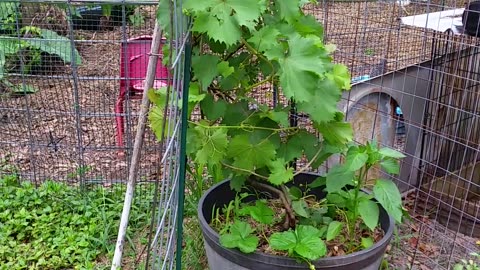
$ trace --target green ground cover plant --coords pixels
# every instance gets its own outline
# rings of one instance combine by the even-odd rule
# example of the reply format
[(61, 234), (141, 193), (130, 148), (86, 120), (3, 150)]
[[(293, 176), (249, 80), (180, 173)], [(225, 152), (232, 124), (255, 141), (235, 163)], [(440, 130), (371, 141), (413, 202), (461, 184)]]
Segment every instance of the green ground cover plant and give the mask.
[[(32, 183), (20, 180), (15, 174), (0, 177), (0, 244), (0, 269), (103, 269), (107, 265), (100, 259), (107, 257), (113, 252), (123, 200), (123, 191), (120, 185), (107, 188), (99, 186), (86, 190), (53, 181), (47, 181), (37, 187)], [(138, 200), (133, 207), (128, 234), (128, 246), (134, 250), (135, 242), (141, 241), (139, 237), (145, 233), (150, 220), (150, 212), (151, 192), (145, 195), (146, 189), (139, 188)], [(131, 256), (137, 255), (133, 252)]]

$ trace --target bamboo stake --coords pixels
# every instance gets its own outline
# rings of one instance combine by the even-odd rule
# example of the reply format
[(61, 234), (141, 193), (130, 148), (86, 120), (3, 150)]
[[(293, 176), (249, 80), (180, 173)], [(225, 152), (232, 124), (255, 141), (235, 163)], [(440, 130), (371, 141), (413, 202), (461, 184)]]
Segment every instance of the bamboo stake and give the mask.
[(126, 192), (118, 234), (114, 256), (112, 262), (111, 270), (116, 270), (121, 268), (122, 257), (125, 241), (126, 231), (128, 226), (129, 216), (134, 194), (138, 168), (144, 136), (148, 111), (150, 104), (148, 97), (148, 90), (152, 88), (155, 79), (158, 54), (162, 37), (162, 32), (157, 21), (156, 20), (152, 42), (151, 51), (147, 68), (147, 72), (145, 80), (144, 88), (137, 127), (128, 179)]

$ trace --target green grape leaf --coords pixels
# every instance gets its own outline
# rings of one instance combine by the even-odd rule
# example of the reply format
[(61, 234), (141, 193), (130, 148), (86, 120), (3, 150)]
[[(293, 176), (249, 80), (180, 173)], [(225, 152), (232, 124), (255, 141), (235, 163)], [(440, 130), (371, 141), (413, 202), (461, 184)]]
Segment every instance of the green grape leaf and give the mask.
[(349, 90), (351, 89), (351, 81), (350, 74), (346, 66), (341, 64), (334, 64), (331, 73), (327, 73), (326, 75), (329, 79), (333, 80), (340, 89)]
[(386, 159), (384, 159), (384, 160), (380, 162), (381, 167), (388, 173), (393, 174), (399, 174), (400, 170), (400, 167), (397, 160), (390, 158)]
[(325, 140), (331, 145), (336, 146), (344, 145), (349, 142), (353, 140), (353, 130), (350, 123), (334, 121), (331, 121), (327, 123), (322, 123), (315, 125), (322, 135)]
[(360, 215), (365, 224), (369, 229), (373, 231), (378, 224), (379, 216), (379, 208), (376, 202), (373, 201), (368, 199), (364, 199), (359, 202), (358, 207), (358, 212)]
[(217, 70), (220, 75), (224, 77), (228, 77), (230, 75), (235, 71), (234, 67), (230, 66), (228, 61), (221, 61), (221, 62), (217, 64)]
[(323, 28), (321, 24), (319, 22), (313, 15), (309, 14), (310, 15), (301, 16), (295, 21), (293, 25), (300, 35), (305, 36), (310, 35), (314, 35), (318, 37), (323, 37)]
[(330, 241), (336, 238), (340, 233), (343, 227), (343, 223), (338, 221), (332, 221), (328, 226), (326, 237), (326, 241)]
[(235, 17), (237, 21), (240, 26), (245, 26), (252, 30), (255, 25), (255, 21), (261, 16), (261, 12), (264, 8), (264, 5), (261, 0), (217, 0), (218, 4), (229, 5), (234, 12), (235, 13)]
[(192, 57), (192, 68), (196, 78), (198, 79), (202, 87), (202, 90), (204, 90), (210, 85), (213, 80), (218, 74), (217, 65), (220, 61), (220, 57), (213, 55), (196, 55)]
[(276, 232), (271, 235), (269, 239), (270, 247), (275, 250), (285, 251), (285, 250), (289, 251), (289, 253), (296, 247), (297, 243), (297, 238), (294, 231), (290, 230), (283, 232)]
[(257, 50), (257, 51), (262, 52), (266, 51), (270, 49), (277, 44), (277, 38), (280, 33), (277, 29), (270, 25), (268, 25), (253, 33), (252, 37), (247, 41), (252, 44), (254, 48), (258, 49)]
[(368, 154), (363, 152), (360, 152), (358, 147), (354, 146), (350, 147), (348, 152), (346, 156), (346, 161), (344, 167), (348, 170), (352, 171), (356, 171), (363, 167), (367, 162), (368, 158)]
[(382, 156), (387, 157), (398, 159), (403, 158), (407, 157), (406, 156), (400, 152), (390, 148), (386, 147), (384, 148), (382, 148), (378, 151)]
[(306, 202), (303, 200), (294, 200), (296, 201), (292, 201), (292, 208), (297, 215), (302, 217), (309, 218), (310, 216), (310, 214), (306, 211), (308, 210)]
[(220, 118), (224, 117), (227, 107), (227, 102), (222, 99), (215, 101), (212, 95), (208, 94), (200, 103), (202, 111), (208, 120), (214, 121)]
[(296, 104), (299, 111), (307, 113), (314, 122), (320, 123), (327, 122), (333, 120), (338, 110), (337, 107), (337, 103), (341, 97), (341, 92), (339, 88), (330, 80), (323, 79), (318, 83), (318, 88), (311, 97), (311, 99), (303, 102), (300, 101)]
[(372, 238), (371, 237), (363, 238), (362, 236), (361, 241), (361, 245), (366, 249), (374, 245), (374, 242)]
[(281, 18), (286, 20), (287, 21), (291, 22), (292, 21), (300, 15), (300, 4), (299, 0), (276, 0), (275, 2), (278, 6), (278, 10)]
[(233, 103), (228, 105), (222, 123), (226, 125), (233, 126), (238, 125), (243, 121), (249, 117), (249, 116), (252, 112), (248, 110), (248, 102), (244, 101), (240, 101), (242, 102)]
[(266, 165), (274, 158), (276, 153), (274, 145), (270, 141), (266, 140), (262, 141), (257, 144), (251, 144), (248, 135), (243, 134), (235, 136), (231, 139), (230, 145), (228, 149), (228, 157), (233, 158), (234, 160), (233, 166), (246, 170), (253, 171)]
[(280, 111), (272, 110), (268, 109), (270, 110), (263, 111), (258, 115), (262, 118), (266, 118), (270, 119), (274, 121), (280, 125), (284, 127), (288, 127), (289, 125), (289, 116), (287, 112), (285, 111)]
[(280, 185), (288, 182), (292, 180), (294, 176), (294, 171), (292, 167), (286, 166), (286, 161), (282, 158), (278, 158), (278, 159), (271, 161), (268, 164), (269, 169), (270, 167), (271, 172), (268, 178), (269, 182), (275, 185)]
[(243, 188), (246, 181), (246, 176), (242, 175), (234, 175), (231, 179), (230, 183), (230, 187), (237, 192), (240, 192), (242, 188)]
[(294, 251), (299, 255), (304, 258), (311, 260), (315, 260), (326, 255), (327, 249), (325, 243), (320, 239), (321, 232), (313, 226), (303, 225), (299, 225), (296, 230), (298, 239)]
[[(150, 127), (154, 133), (157, 139), (157, 140), (161, 140), (163, 132), (164, 132), (163, 126), (164, 120), (164, 108), (157, 106), (153, 106), (149, 112), (148, 117)], [(169, 128), (169, 121), (165, 121), (165, 130), (170, 132), (168, 135), (166, 131), (165, 137), (166, 136), (170, 136), (173, 134), (174, 130), (171, 128)]]
[[(212, 40), (224, 43), (229, 46), (236, 44), (240, 40), (241, 36), (241, 31), (234, 17), (229, 15), (228, 13), (218, 13), (216, 17), (211, 15), (210, 13), (202, 12), (197, 15), (195, 20), (193, 24), (192, 31), (200, 33), (206, 33)], [(222, 10), (225, 12), (227, 10)]]
[(251, 227), (248, 223), (241, 221), (236, 220), (229, 228), (230, 233), (220, 235), (220, 241), (221, 245), (227, 248), (239, 248), (241, 252), (248, 253), (252, 253), (256, 250), (259, 240), (257, 236), (251, 235), (253, 231)]
[(373, 193), (375, 198), (383, 207), (387, 212), (390, 215), (398, 222), (400, 223), (402, 219), (402, 204), (401, 195), (395, 183), (390, 180), (378, 179), (375, 184), (373, 189)]
[(196, 155), (196, 161), (201, 164), (218, 164), (223, 158), (226, 154), (226, 151), (228, 143), (227, 133), (226, 129), (222, 129), (220, 128), (212, 130), (213, 129), (205, 129), (197, 125), (196, 129), (200, 131), (198, 134), (202, 134), (202, 147), (198, 151)]
[(318, 145), (319, 139), (313, 134), (306, 131), (302, 130), (289, 137), (286, 143), (281, 144), (279, 151), (279, 156), (283, 157), (287, 162), (292, 161), (296, 158), (300, 158), (305, 150), (307, 158), (311, 159), (318, 150)]
[(191, 10), (195, 12), (202, 11), (206, 11), (209, 7), (213, 6), (216, 1), (214, 0), (196, 1), (198, 0), (185, 0), (183, 3), (183, 8), (186, 9)]
[(326, 189), (329, 193), (331, 192), (335, 192), (339, 191), (347, 185), (349, 184), (353, 184), (355, 173), (354, 171), (347, 170), (344, 166), (339, 164), (331, 168), (326, 176)]
[(255, 206), (250, 206), (244, 207), (241, 211), (241, 213), (250, 215), (253, 219), (263, 224), (265, 224), (269, 225), (273, 223), (274, 213), (274, 211), (270, 208), (268, 206), (264, 201), (257, 200)]
[(293, 98), (298, 102), (312, 101), (313, 93), (318, 89), (318, 76), (322, 75), (326, 70), (324, 65), (325, 61), (320, 57), (324, 53), (322, 49), (317, 46), (314, 39), (301, 37), (301, 36), (297, 34), (288, 39), (289, 53), (285, 54), (282, 50), (278, 50), (278, 46), (273, 47), (275, 51), (269, 50), (266, 52), (266, 56), (270, 58), (270, 60), (277, 60), (280, 65), (280, 83), (284, 93), (287, 98)]
[(204, 1), (188, 0), (184, 4), (184, 8), (193, 11), (195, 18), (192, 30), (202, 33), (205, 33), (215, 41), (222, 42), (229, 46), (238, 42), (241, 36), (241, 26), (245, 26), (250, 29), (253, 30), (256, 24), (256, 20), (260, 17), (264, 4), (258, 0), (208, 0)]

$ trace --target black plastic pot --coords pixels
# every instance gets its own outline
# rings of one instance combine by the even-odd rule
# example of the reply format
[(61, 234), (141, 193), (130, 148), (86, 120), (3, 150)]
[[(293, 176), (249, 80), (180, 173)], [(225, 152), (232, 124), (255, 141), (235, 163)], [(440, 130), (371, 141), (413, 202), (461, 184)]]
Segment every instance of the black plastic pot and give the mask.
[[(221, 246), (218, 233), (213, 230), (209, 225), (212, 215), (213, 208), (223, 207), (235, 198), (235, 192), (230, 189), (229, 180), (225, 180), (209, 189), (202, 197), (199, 204), (198, 211), (200, 225), (203, 233), (206, 251), (210, 270), (242, 270), (246, 269), (265, 270), (279, 269), (280, 270), (309, 269), (305, 263), (299, 263), (294, 259), (286, 257), (269, 255), (256, 252), (252, 254), (245, 254), (236, 249), (228, 249)], [(385, 233), (384, 238), (369, 248), (348, 255), (342, 256), (323, 258), (313, 262), (317, 270), (322, 269), (365, 270), (379, 270), (383, 256), (393, 234), (394, 225), (394, 221), (381, 207), (379, 220), (381, 227)], [(310, 183), (319, 176), (315, 174), (300, 174), (295, 179), (293, 185), (299, 186)], [(325, 196), (319, 188), (310, 192), (318, 197)], [(250, 200), (255, 200), (253, 196)]]

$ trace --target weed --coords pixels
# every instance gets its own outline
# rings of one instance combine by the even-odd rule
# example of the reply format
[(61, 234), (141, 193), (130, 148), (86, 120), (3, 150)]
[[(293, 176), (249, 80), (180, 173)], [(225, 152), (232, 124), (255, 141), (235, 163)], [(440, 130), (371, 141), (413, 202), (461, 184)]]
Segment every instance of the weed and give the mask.
[[(31, 182), (21, 182), (18, 177), (10, 176), (1, 176), (0, 181), (0, 243), (4, 243), (0, 248), (0, 265), (6, 269), (98, 269), (97, 262), (101, 256), (110, 256), (113, 252), (120, 215), (122, 208), (123, 194), (121, 186), (115, 186), (109, 189), (98, 187), (82, 191), (76, 188), (58, 182), (48, 181), (42, 184), (37, 189)], [(132, 208), (130, 227), (127, 233), (130, 239), (136, 239), (137, 235), (147, 226), (149, 219), (149, 203), (151, 198), (144, 198)], [(133, 244), (129, 247), (134, 249)]]

